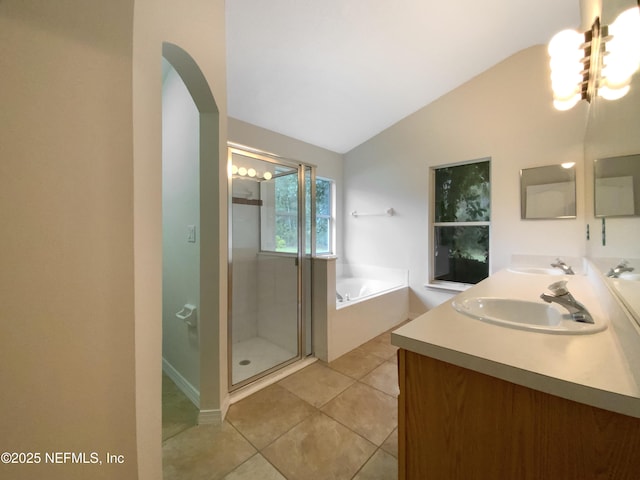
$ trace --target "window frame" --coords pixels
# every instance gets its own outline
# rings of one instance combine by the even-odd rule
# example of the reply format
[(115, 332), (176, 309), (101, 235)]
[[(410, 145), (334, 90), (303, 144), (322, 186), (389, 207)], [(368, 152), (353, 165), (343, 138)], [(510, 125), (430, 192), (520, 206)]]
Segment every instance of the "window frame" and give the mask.
[(476, 159), (460, 162), (430, 166), (429, 169), (429, 183), (430, 193), (429, 197), (428, 240), (429, 263), (428, 268), (428, 281), (425, 286), (430, 288), (453, 291), (463, 291), (475, 285), (473, 284), (448, 280), (440, 280), (435, 278), (436, 248), (435, 232), (437, 227), (480, 226), (487, 226), (489, 232), (488, 253), (489, 251), (488, 268), (488, 275), (490, 275), (492, 258), (491, 245), (491, 209), (489, 213), (489, 220), (485, 221), (473, 221), (435, 222), (436, 214), (436, 171), (440, 169), (462, 166), (472, 164), (489, 162), (489, 206), (493, 203), (491, 197), (493, 180), (492, 157), (484, 157)]
[[(316, 227), (315, 244), (315, 254), (325, 256), (335, 254), (336, 231), (335, 227), (336, 223), (336, 182), (332, 179), (315, 175), (315, 179), (316, 185), (314, 190), (317, 191), (317, 185), (319, 181), (328, 182), (329, 186), (329, 214), (319, 214), (317, 206), (317, 193), (315, 200), (315, 223)], [(328, 229), (329, 227), (328, 238), (329, 245), (327, 251), (318, 251), (318, 239), (317, 231), (318, 221), (320, 218), (329, 220)], [(298, 217), (297, 209), (295, 212), (291, 211), (280, 211), (274, 208), (274, 235), (277, 235), (277, 229), (278, 217)], [(276, 249), (273, 253), (291, 253)], [(277, 197), (277, 192), (274, 193)]]
[[(335, 228), (336, 220), (336, 183), (334, 180), (327, 177), (316, 176), (316, 246), (316, 254), (324, 256), (329, 255), (335, 255), (336, 230)], [(317, 205), (317, 185), (318, 181), (328, 182), (329, 186), (329, 214), (320, 214)], [(329, 230), (328, 235), (328, 251), (318, 251), (318, 234), (317, 236), (318, 221), (321, 218), (329, 220), (328, 225)]]

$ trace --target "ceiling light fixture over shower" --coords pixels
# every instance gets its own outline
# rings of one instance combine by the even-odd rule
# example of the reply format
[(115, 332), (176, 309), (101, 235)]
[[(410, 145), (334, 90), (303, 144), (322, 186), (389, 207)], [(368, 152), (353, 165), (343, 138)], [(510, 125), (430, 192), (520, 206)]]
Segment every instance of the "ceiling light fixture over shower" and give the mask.
[(270, 180), (273, 176), (272, 172), (267, 171), (263, 173), (257, 171), (253, 168), (239, 167), (236, 165), (231, 165), (231, 173), (232, 177), (239, 178), (249, 178), (254, 179), (258, 181), (263, 180)]
[(622, 97), (629, 92), (631, 78), (640, 65), (640, 7), (633, 7), (620, 14), (610, 26), (600, 25), (600, 19), (596, 18), (590, 30), (582, 34), (574, 30), (564, 30), (555, 35), (551, 40), (548, 47), (550, 58), (552, 88), (554, 95), (554, 107), (559, 110), (569, 110), (582, 99), (590, 101), (597, 95), (609, 100), (614, 100)]

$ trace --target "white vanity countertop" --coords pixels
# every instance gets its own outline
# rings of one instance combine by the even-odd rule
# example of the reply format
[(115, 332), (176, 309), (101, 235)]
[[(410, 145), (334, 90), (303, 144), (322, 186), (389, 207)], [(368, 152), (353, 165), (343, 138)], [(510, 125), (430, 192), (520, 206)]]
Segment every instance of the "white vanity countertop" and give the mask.
[(588, 275), (561, 276), (531, 275), (504, 270), (496, 273), (460, 295), (466, 297), (482, 296), (512, 298), (543, 302), (539, 297), (551, 283), (563, 278), (568, 280), (567, 287), (577, 300), (585, 305), (595, 319), (609, 322), (605, 331), (589, 334), (574, 335), (543, 333), (515, 329), (492, 324), (466, 316), (454, 310), (450, 300), (392, 332), (392, 343), (401, 348), (534, 389), (589, 405), (640, 418), (640, 331), (625, 314), (599, 277), (593, 272)]

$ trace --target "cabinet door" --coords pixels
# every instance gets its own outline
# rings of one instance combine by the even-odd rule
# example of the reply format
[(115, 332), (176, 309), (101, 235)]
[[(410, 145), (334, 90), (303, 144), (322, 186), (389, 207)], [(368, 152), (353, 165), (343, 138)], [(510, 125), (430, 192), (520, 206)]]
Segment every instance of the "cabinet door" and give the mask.
[(508, 479), (531, 480), (548, 479), (579, 480), (600, 478), (638, 480), (640, 468), (640, 419), (596, 408), (527, 388), (434, 359), (403, 350), (400, 354), (399, 448), (400, 478), (410, 480), (446, 479), (450, 480), (491, 479)]

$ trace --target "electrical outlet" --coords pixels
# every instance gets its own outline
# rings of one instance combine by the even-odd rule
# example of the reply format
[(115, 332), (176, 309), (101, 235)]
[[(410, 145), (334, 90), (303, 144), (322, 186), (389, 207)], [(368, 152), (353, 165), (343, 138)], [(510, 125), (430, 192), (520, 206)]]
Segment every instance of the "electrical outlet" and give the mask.
[(195, 243), (196, 241), (196, 226), (194, 225), (188, 225), (187, 241), (190, 243)]

